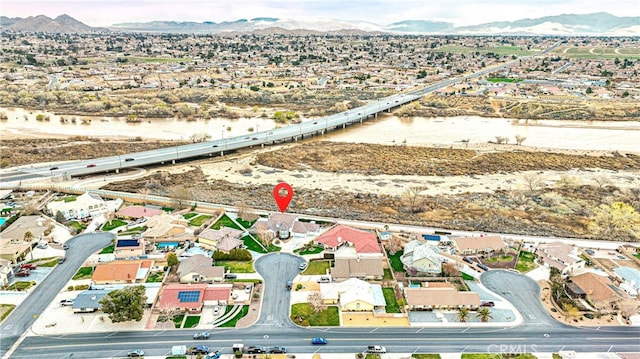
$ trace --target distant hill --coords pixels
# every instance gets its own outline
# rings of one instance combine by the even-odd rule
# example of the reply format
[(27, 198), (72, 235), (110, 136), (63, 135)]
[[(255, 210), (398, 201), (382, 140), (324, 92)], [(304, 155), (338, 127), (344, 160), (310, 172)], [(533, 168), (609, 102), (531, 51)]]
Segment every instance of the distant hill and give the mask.
[(255, 31), (266, 32), (271, 28), (275, 32), (281, 32), (285, 30), (330, 32), (343, 31), (352, 32), (356, 31), (379, 32), (402, 34), (429, 34), (444, 35), (448, 34), (507, 35), (580, 35), (603, 36), (640, 36), (640, 17), (619, 17), (606, 13), (593, 13), (591, 14), (567, 14), (531, 19), (523, 19), (511, 21), (494, 22), (470, 26), (456, 27), (447, 22), (423, 20), (407, 20), (385, 25), (362, 21), (348, 21), (329, 19), (307, 20), (283, 19), (265, 17), (250, 19), (241, 19), (230, 22), (205, 22), (201, 23), (191, 22), (159, 21), (143, 23), (128, 23), (114, 24), (111, 28), (123, 31), (176, 32), (188, 33), (193, 32), (215, 33), (234, 32), (251, 32)]
[(32, 16), (25, 18), (13, 18), (1, 17), (0, 22), (0, 27), (4, 30), (8, 30), (22, 32), (37, 32), (60, 33), (85, 33), (109, 31), (107, 28), (101, 28), (91, 27), (75, 19), (68, 15), (64, 14), (59, 16), (54, 19), (48, 17), (44, 15)]

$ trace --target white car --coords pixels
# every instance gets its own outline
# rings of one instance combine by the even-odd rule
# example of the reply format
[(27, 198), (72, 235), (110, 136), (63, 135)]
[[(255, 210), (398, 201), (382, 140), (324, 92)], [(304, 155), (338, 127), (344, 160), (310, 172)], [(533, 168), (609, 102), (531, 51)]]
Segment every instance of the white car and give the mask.
[(303, 262), (299, 265), (299, 269), (301, 270), (305, 270), (307, 267), (307, 262)]

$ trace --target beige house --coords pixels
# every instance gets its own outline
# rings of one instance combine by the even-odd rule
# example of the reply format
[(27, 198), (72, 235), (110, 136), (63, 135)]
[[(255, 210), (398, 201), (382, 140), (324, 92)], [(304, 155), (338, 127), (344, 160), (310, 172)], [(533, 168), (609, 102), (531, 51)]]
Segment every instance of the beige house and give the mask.
[(141, 234), (146, 241), (155, 243), (164, 242), (183, 242), (187, 240), (193, 239), (193, 235), (187, 232), (188, 222), (182, 217), (164, 213), (152, 217), (146, 222), (147, 230)]
[(481, 304), (480, 298), (478, 294), (474, 292), (462, 292), (458, 291), (452, 286), (440, 286), (432, 288), (428, 287), (414, 288), (405, 288), (404, 293), (408, 310), (452, 309), (468, 308), (469, 309), (477, 309)]
[(114, 248), (114, 254), (116, 259), (137, 258), (141, 256), (145, 255), (145, 251), (144, 240), (141, 238), (135, 238), (133, 239), (117, 239)]
[(178, 266), (177, 273), (181, 283), (206, 283), (219, 282), (223, 281), (225, 269), (224, 266), (213, 266), (213, 258), (205, 256), (201, 254), (197, 254), (190, 257), (183, 259)]
[(25, 259), (30, 254), (33, 247), (40, 241), (47, 240), (48, 233), (51, 231), (50, 227), (54, 225), (52, 219), (38, 215), (31, 215), (29, 216), (21, 216), (1, 233), (0, 238), (0, 258), (10, 261), (13, 263), (17, 263)]
[(376, 257), (370, 258), (372, 257), (355, 258), (351, 257), (336, 257), (333, 266), (330, 270), (331, 277), (336, 281), (345, 280), (351, 278), (381, 280), (384, 274), (383, 264), (381, 258)]
[(423, 240), (413, 240), (405, 246), (403, 254), (400, 259), (405, 269), (415, 268), (418, 273), (424, 273), (430, 275), (440, 275), (442, 271), (442, 263), (448, 260), (440, 254), (436, 246), (429, 244)]
[(565, 287), (569, 295), (574, 298), (582, 298), (587, 300), (595, 307), (599, 310), (608, 312), (615, 310), (616, 306), (628, 298), (625, 292), (617, 288), (611, 280), (607, 277), (589, 272), (571, 277), (569, 282)]
[(325, 303), (330, 304), (338, 304), (341, 311), (384, 311), (386, 304), (382, 290), (382, 287), (378, 284), (372, 284), (356, 278), (352, 278), (343, 282), (323, 283), (320, 284), (320, 293)]
[(584, 269), (585, 265), (585, 261), (579, 257), (578, 249), (572, 245), (557, 241), (558, 242), (546, 243), (540, 243), (535, 253), (538, 258), (543, 262), (546, 267), (554, 267), (561, 271), (562, 275), (567, 276), (575, 274)]
[(99, 195), (87, 192), (74, 198), (76, 200), (68, 201), (61, 199), (49, 202), (46, 206), (49, 213), (54, 217), (59, 211), (63, 215), (65, 219), (82, 219), (92, 217), (110, 211), (116, 211), (123, 203), (122, 199), (111, 200), (107, 201), (103, 200)]
[(241, 238), (244, 232), (243, 231), (227, 227), (223, 227), (218, 230), (212, 229), (206, 229), (204, 230), (196, 236), (196, 239), (201, 246), (206, 249), (213, 250), (217, 248), (220, 243), (226, 239), (236, 239)]
[(452, 237), (450, 238), (456, 251), (456, 254), (463, 255), (489, 254), (507, 249), (507, 246), (500, 236), (479, 236), (475, 237)]

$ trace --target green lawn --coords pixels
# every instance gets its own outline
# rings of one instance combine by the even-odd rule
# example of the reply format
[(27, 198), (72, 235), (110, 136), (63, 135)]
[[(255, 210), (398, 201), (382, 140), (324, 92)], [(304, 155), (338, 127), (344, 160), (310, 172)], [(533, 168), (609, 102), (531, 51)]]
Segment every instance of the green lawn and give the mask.
[(81, 267), (75, 274), (72, 278), (74, 280), (87, 279), (91, 278), (92, 274), (94, 270), (94, 267)]
[(110, 245), (102, 249), (99, 253), (100, 254), (110, 254), (114, 252), (115, 245), (113, 244)]
[(199, 213), (191, 212), (190, 213), (184, 214), (183, 217), (184, 218), (187, 220), (191, 220), (190, 219), (197, 216), (198, 214)]
[(18, 281), (7, 287), (7, 290), (15, 290), (22, 291), (28, 289), (36, 284), (36, 282), (30, 281)]
[(466, 280), (475, 281), (475, 278), (472, 276), (463, 272), (462, 275), (463, 280)]
[[(219, 326), (222, 327), (235, 327), (237, 323), (237, 321), (244, 317), (248, 314), (249, 309), (249, 305), (244, 305), (239, 313), (231, 319), (224, 323)], [(229, 310), (233, 307), (227, 307)]]
[(339, 326), (339, 315), (337, 306), (329, 306), (324, 310), (319, 312), (315, 312), (309, 303), (299, 303), (292, 305), (291, 311), (291, 319), (297, 324), (305, 326)]
[(0, 304), (0, 322), (1, 322), (15, 309), (16, 305), (10, 304)]
[(397, 302), (395, 295), (394, 289), (392, 288), (382, 288), (386, 304), (386, 313), (401, 313), (400, 308)]
[(251, 221), (247, 221), (239, 217), (236, 219), (238, 223), (239, 223), (245, 228), (250, 228), (257, 220), (258, 219)]
[(321, 246), (314, 246), (312, 247), (305, 247), (302, 249), (295, 250), (294, 253), (298, 253), (299, 255), (316, 254), (321, 252), (325, 249)]
[(637, 253), (633, 255), (635, 257), (639, 259), (640, 259), (640, 253)]
[(515, 269), (522, 273), (525, 273), (537, 267), (537, 266), (534, 262), (535, 256), (532, 252), (521, 251), (519, 255), (519, 256)]
[(461, 359), (502, 359), (506, 358), (513, 359), (534, 359), (538, 358), (535, 355), (527, 353), (523, 354), (502, 354), (480, 353), (461, 353)]
[(411, 358), (420, 359), (439, 359), (441, 358), (440, 354), (412, 354)]
[(485, 259), (487, 263), (488, 262), (490, 263), (505, 262), (510, 262), (513, 260), (513, 256), (511, 255), (502, 255), (502, 256)]
[(196, 327), (199, 323), (200, 319), (200, 316), (188, 316), (185, 322), (184, 327), (185, 328), (192, 328)]
[(254, 251), (260, 253), (267, 253), (256, 241), (250, 236), (249, 235), (242, 237), (242, 239), (241, 239), (248, 250)]
[(324, 260), (320, 261), (311, 261), (308, 263), (308, 267), (304, 270), (302, 274), (305, 275), (326, 275), (327, 271), (330, 267), (330, 261)]
[(253, 261), (246, 262), (242, 261), (215, 261), (215, 266), (225, 266), (225, 268), (230, 269), (231, 272), (236, 273), (255, 273), (253, 266)]
[(189, 220), (189, 225), (191, 226), (198, 227), (202, 225), (205, 222), (211, 219), (213, 217), (210, 215), (206, 215), (202, 214), (198, 216), (197, 216), (190, 221)]
[(221, 216), (219, 220), (214, 223), (210, 228), (215, 229), (219, 229), (223, 227), (228, 227), (240, 230), (242, 229), (234, 222), (225, 214), (225, 215)]
[(127, 222), (117, 219), (115, 219), (110, 222), (108, 221), (103, 225), (101, 229), (104, 231), (109, 231), (119, 227), (123, 226), (127, 224)]
[(118, 233), (118, 236), (122, 236), (135, 234), (139, 234), (145, 231), (148, 228), (145, 226), (139, 226), (126, 230), (127, 231), (122, 231)]
[(384, 272), (383, 279), (386, 280), (393, 280), (393, 276), (391, 270), (388, 268), (384, 268)]
[(389, 255), (391, 254), (387, 253), (389, 259), (392, 267), (394, 271), (399, 272), (405, 272), (403, 265), (400, 259), (403, 253), (403, 251), (399, 251), (394, 254), (395, 255)]
[(184, 315), (177, 315), (173, 317), (173, 321), (176, 329), (181, 327), (181, 324), (184, 318)]
[(164, 272), (160, 271), (153, 273), (147, 277), (146, 282), (147, 283), (162, 282), (164, 276)]
[(78, 233), (82, 232), (85, 228), (86, 230), (86, 225), (85, 225), (82, 223), (76, 221), (72, 221), (68, 223), (68, 226), (75, 229)]
[(496, 83), (499, 82), (504, 82), (508, 83), (521, 82), (522, 80), (523, 79), (519, 79), (509, 78), (500, 77), (498, 78), (488, 78), (487, 81)]

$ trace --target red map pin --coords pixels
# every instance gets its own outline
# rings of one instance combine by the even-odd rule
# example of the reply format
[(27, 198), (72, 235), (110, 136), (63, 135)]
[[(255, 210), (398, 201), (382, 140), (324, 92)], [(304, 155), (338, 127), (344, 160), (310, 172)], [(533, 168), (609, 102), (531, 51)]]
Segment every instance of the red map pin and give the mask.
[(293, 196), (293, 189), (289, 184), (284, 182), (279, 182), (274, 188), (273, 193), (276, 203), (283, 214), (285, 212)]

